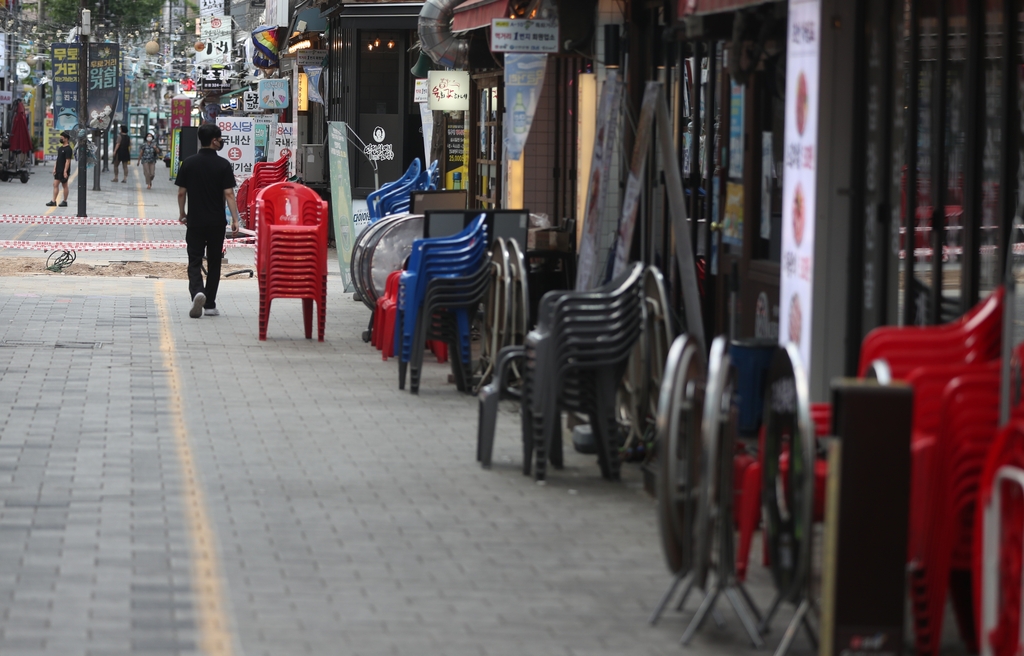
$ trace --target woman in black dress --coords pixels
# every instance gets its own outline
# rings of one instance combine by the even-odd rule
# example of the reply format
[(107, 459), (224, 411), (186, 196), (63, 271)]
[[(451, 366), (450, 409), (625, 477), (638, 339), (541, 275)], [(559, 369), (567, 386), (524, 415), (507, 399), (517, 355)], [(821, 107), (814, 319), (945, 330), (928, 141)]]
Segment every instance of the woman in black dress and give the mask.
[(118, 182), (118, 166), (123, 164), (123, 177), (122, 182), (126, 184), (128, 175), (128, 166), (130, 159), (130, 139), (128, 133), (128, 126), (122, 124), (114, 146), (114, 177), (111, 182)]

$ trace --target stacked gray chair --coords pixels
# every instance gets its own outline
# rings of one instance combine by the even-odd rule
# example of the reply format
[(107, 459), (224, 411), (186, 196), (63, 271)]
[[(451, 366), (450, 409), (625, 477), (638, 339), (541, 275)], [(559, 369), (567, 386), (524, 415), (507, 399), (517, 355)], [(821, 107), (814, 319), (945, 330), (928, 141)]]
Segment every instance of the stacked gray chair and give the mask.
[[(588, 415), (594, 432), (600, 469), (604, 478), (619, 479), (621, 442), (616, 412), (616, 391), (631, 352), (640, 334), (643, 317), (643, 264), (635, 263), (609, 284), (588, 292), (550, 291), (540, 300), (537, 327), (528, 334), (523, 347), (507, 347), (499, 353), (493, 382), (481, 390), (478, 432), (478, 458), (485, 467), (490, 466), (498, 399), (519, 397), (521, 406), (524, 475), (534, 474), (537, 480), (545, 480), (547, 463), (560, 467), (562, 463), (560, 420), (561, 411), (574, 411)], [(522, 360), (523, 383), (519, 394), (507, 388), (506, 376), (511, 363)]]

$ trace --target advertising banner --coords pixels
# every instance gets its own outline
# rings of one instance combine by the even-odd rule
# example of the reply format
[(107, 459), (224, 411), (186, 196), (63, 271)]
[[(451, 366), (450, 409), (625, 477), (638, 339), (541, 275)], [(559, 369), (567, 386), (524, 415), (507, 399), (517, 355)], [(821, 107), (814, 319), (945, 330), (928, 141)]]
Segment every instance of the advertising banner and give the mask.
[(576, 290), (585, 291), (595, 286), (599, 277), (597, 269), (598, 244), (601, 220), (603, 213), (612, 160), (623, 90), (623, 86), (617, 70), (609, 69), (602, 89), (598, 114), (598, 121), (593, 152), (584, 223), (577, 271)]
[(309, 66), (305, 69), (308, 80), (307, 90), (308, 100), (324, 105), (324, 100), (319, 90), (320, 84), (320, 79), (323, 71), (323, 67), (317, 66)]
[(190, 98), (186, 97), (176, 97), (171, 100), (171, 129), (186, 127), (191, 125), (191, 118), (192, 102)]
[(277, 129), (277, 119), (276, 115), (262, 115), (251, 117), (257, 126), (256, 151), (256, 162), (262, 162), (270, 161), (273, 139)]
[(171, 161), (171, 167), (170, 178), (175, 179), (181, 163), (179, 156), (181, 129), (173, 129), (171, 135), (170, 153)]
[(216, 123), (222, 132), (223, 148), (217, 153), (231, 163), (237, 183), (239, 184), (252, 175), (255, 159), (256, 125), (252, 118), (245, 117), (218, 117)]
[(490, 51), (496, 53), (559, 53), (558, 20), (530, 20), (497, 18), (492, 20), (491, 27), (491, 42)]
[(43, 135), (44, 139), (44, 157), (45, 161), (55, 161), (57, 156), (57, 150), (60, 145), (60, 137), (59, 132), (54, 129), (54, 119), (47, 117), (44, 121)]
[(289, 82), (287, 78), (282, 79), (264, 79), (259, 81), (258, 88), (259, 107), (262, 109), (271, 109), (275, 110), (287, 108), (289, 105)]
[(289, 177), (295, 176), (295, 154), (297, 151), (297, 134), (294, 121), (291, 123), (278, 123), (271, 149), (269, 161), (273, 162), (283, 157), (289, 158)]
[(442, 71), (430, 70), (428, 76), (429, 95), (428, 100), (430, 110), (458, 111), (465, 111), (469, 109), (470, 80), (468, 71)]
[(429, 99), (429, 87), (428, 80), (425, 78), (415, 79), (414, 98), (414, 103), (427, 103)]
[(506, 142), (507, 155), (510, 160), (519, 160), (527, 139), (541, 94), (547, 59), (546, 54), (506, 54), (504, 71), (505, 81), (505, 107), (507, 119)]
[(205, 49), (195, 54), (195, 64), (202, 66), (215, 64), (226, 65), (231, 64), (232, 46), (232, 22), (230, 16), (216, 15), (201, 17), (200, 28), (200, 41), (205, 44)]
[(328, 132), (329, 166), (331, 184), (334, 230), (337, 254), (345, 292), (352, 290), (351, 269), (351, 259), (355, 236), (355, 229), (353, 213), (350, 171), (347, 140), (347, 129), (345, 123), (330, 121)]
[(96, 129), (105, 130), (110, 126), (117, 103), (120, 55), (118, 43), (98, 43), (90, 45), (89, 70), (88, 112), (89, 116), (88, 127)]
[(779, 343), (796, 342), (806, 371), (810, 370), (814, 240), (816, 215), (816, 167), (819, 97), (820, 23), (821, 9), (820, 0), (791, 0), (788, 18), (784, 145), (783, 154), (782, 259), (781, 269)]
[(80, 48), (78, 44), (58, 44), (51, 45), (51, 60), (53, 79), (53, 95), (55, 126), (58, 131), (74, 129), (78, 123), (78, 95)]

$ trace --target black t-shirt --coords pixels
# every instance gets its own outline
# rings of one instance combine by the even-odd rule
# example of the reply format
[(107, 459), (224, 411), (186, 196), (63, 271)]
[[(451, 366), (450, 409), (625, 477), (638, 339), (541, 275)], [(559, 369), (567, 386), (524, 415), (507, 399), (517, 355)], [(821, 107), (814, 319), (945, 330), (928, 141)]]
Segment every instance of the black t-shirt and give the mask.
[(67, 161), (73, 157), (72, 149), (69, 145), (66, 145), (58, 147), (55, 173), (63, 178)]
[(224, 190), (235, 188), (235, 180), (232, 165), (210, 148), (201, 148), (196, 155), (190, 156), (181, 164), (175, 182), (177, 186), (187, 188), (187, 218), (190, 222), (195, 221), (203, 225), (212, 226), (225, 224), (225, 209)]

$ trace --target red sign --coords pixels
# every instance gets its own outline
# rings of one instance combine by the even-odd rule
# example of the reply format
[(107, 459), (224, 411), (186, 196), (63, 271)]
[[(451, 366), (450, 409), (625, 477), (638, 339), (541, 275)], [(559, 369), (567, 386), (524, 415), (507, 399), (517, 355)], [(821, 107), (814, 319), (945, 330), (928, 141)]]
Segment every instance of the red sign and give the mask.
[(185, 127), (191, 125), (191, 99), (187, 98), (176, 98), (171, 100), (171, 125), (172, 129)]
[(228, 158), (233, 161), (238, 161), (242, 156), (242, 152), (240, 148), (236, 147), (231, 147), (228, 152)]

